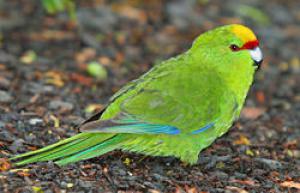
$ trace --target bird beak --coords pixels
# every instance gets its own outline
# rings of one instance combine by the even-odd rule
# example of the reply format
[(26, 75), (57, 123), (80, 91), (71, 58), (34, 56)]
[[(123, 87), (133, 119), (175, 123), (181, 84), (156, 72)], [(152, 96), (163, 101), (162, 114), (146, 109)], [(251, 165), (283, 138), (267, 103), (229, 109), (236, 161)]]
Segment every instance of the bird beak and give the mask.
[(252, 59), (253, 59), (254, 63), (254, 65), (258, 67), (259, 68), (263, 60), (263, 55), (261, 50), (258, 46), (256, 47), (255, 48), (250, 50), (250, 54)]

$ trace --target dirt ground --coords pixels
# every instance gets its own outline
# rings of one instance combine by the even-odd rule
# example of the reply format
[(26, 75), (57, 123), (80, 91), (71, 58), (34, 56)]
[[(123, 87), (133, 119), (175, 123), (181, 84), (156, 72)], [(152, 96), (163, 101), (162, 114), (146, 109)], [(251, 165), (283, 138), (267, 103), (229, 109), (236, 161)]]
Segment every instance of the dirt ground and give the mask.
[[(189, 1), (122, 1), (77, 1), (77, 24), (69, 20), (68, 14), (48, 15), (37, 0), (8, 1), (0, 0), (0, 192), (153, 192), (241, 192), (300, 192), (300, 186), (300, 57), (300, 0), (240, 1), (233, 0), (219, 1), (207, 0)], [(257, 73), (255, 82), (250, 92), (242, 116), (232, 129), (199, 155), (199, 165), (187, 166), (175, 158), (147, 157), (140, 155), (115, 151), (100, 157), (59, 168), (51, 162), (28, 165), (20, 168), (12, 168), (7, 159), (13, 155), (35, 149), (68, 137), (77, 133), (76, 125), (104, 106), (110, 96), (126, 83), (144, 73), (156, 63), (186, 50), (198, 34), (211, 28), (230, 23), (242, 23), (251, 27), (259, 37), (265, 60), (261, 70)], [(87, 73), (87, 66), (92, 60), (104, 65), (103, 73), (108, 75), (96, 78)]]

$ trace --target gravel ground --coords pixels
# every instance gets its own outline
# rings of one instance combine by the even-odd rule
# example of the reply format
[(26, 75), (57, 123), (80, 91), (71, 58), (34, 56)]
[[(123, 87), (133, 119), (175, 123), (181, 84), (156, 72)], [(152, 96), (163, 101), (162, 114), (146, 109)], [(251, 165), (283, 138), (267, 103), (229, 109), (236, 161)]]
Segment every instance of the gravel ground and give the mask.
[[(180, 192), (300, 192), (300, 150), (299, 146), (300, 132), (300, 37), (300, 1), (261, 0), (241, 1), (232, 0), (220, 1), (151, 1), (147, 2), (139, 1), (105, 3), (104, 1), (77, 1), (77, 25), (70, 21), (67, 14), (62, 13), (55, 16), (47, 15), (37, 1), (0, 0), (0, 192), (7, 192)], [(76, 125), (104, 106), (110, 96), (128, 81), (137, 77), (156, 63), (187, 49), (198, 34), (213, 27), (231, 23), (243, 23), (249, 26), (258, 34), (265, 57), (262, 69), (257, 73), (255, 83), (250, 92), (241, 118), (230, 131), (201, 153), (198, 165), (188, 166), (174, 158), (148, 157), (141, 155), (115, 151), (100, 157), (59, 168), (51, 162), (34, 164), (18, 168), (12, 168), (7, 158), (13, 155), (35, 149), (73, 135), (77, 133)], [(87, 74), (87, 65), (94, 60), (104, 66), (103, 73), (108, 75), (95, 78)]]

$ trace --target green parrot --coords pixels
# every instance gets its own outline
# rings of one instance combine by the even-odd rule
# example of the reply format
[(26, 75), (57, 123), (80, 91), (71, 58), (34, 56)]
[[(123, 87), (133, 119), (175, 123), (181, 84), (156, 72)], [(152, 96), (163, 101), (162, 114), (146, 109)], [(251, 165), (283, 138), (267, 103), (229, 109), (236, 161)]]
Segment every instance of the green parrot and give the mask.
[(187, 163), (192, 164), (197, 163), (199, 152), (207, 147), (218, 137), (226, 133), (233, 123), (239, 116), (254, 75), (261, 63), (263, 58), (256, 36), (249, 28), (238, 24), (233, 24), (219, 27), (204, 33), (197, 37), (190, 49), (184, 53), (160, 63), (139, 78), (129, 83), (112, 96), (106, 108), (83, 123), (79, 128), (81, 133), (38, 150), (15, 156), (11, 160), (19, 160), (14, 165), (21, 165), (36, 162), (52, 160), (60, 166), (102, 155), (115, 149), (155, 156), (174, 156)]

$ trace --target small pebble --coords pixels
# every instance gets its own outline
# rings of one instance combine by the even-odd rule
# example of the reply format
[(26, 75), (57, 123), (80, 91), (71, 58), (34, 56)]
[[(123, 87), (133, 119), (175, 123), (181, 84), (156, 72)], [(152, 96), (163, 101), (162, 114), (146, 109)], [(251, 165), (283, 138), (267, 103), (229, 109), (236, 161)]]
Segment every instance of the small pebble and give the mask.
[(60, 183), (62, 188), (66, 188), (67, 187), (67, 183), (64, 181), (63, 181)]
[(227, 180), (228, 178), (228, 174), (225, 173), (220, 171), (215, 171), (217, 172), (212, 172), (211, 175), (216, 177), (217, 179), (222, 180)]
[(39, 118), (33, 118), (29, 120), (29, 124), (33, 126), (38, 125), (44, 122), (43, 121), (43, 120)]
[(2, 121), (0, 121), (0, 128), (4, 128), (6, 124)]
[(29, 92), (33, 94), (41, 93), (46, 94), (53, 93), (54, 91), (54, 87), (50, 85), (45, 85), (38, 83), (32, 82), (28, 82), (24, 84), (24, 88), (25, 86)]
[(255, 161), (260, 164), (261, 164), (266, 167), (272, 170), (282, 169), (283, 168), (282, 164), (278, 161), (264, 158), (256, 158)]
[(1, 131), (0, 129), (0, 139), (5, 139), (11, 141), (14, 139), (12, 134), (8, 131), (4, 129)]
[(10, 84), (10, 81), (7, 79), (3, 77), (0, 77), (0, 88), (9, 88)]
[(234, 172), (234, 176), (241, 179), (245, 179), (247, 176), (247, 174), (240, 173), (238, 172)]
[(79, 184), (78, 182), (79, 187), (85, 188), (89, 188), (92, 187), (92, 183), (91, 182), (79, 180)]
[(0, 90), (0, 102), (4, 103), (8, 103), (12, 101), (13, 99), (11, 95), (7, 92), (2, 90)]
[(63, 109), (65, 110), (69, 110), (69, 111), (73, 109), (74, 107), (74, 105), (68, 102), (66, 102), (58, 100), (53, 100), (55, 101), (51, 101), (49, 104), (49, 108), (53, 110)]
[(17, 153), (17, 150), (23, 147), (24, 140), (22, 139), (18, 139), (14, 141), (11, 145), (11, 146), (8, 147), (11, 151), (15, 153), (16, 151)]
[(73, 183), (67, 183), (67, 188), (71, 188), (75, 185)]

